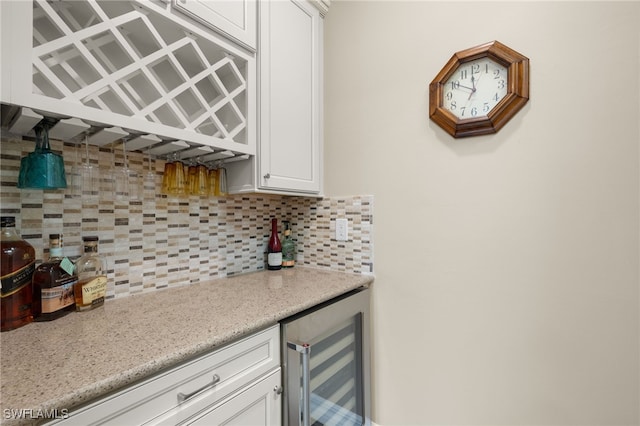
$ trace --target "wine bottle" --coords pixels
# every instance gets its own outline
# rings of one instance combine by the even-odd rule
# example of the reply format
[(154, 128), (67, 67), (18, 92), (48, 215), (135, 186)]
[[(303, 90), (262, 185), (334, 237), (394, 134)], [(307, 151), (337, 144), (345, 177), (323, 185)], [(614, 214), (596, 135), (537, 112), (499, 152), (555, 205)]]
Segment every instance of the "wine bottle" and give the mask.
[(282, 242), (282, 268), (292, 268), (295, 264), (295, 254), (296, 248), (295, 243), (291, 235), (291, 231), (289, 227), (289, 222), (285, 222), (284, 238)]
[(277, 219), (273, 217), (272, 222), (272, 227), (271, 234), (269, 239), (268, 248), (268, 266), (267, 264), (269, 270), (277, 270), (281, 269), (282, 265), (282, 246), (280, 240), (278, 236), (277, 223)]

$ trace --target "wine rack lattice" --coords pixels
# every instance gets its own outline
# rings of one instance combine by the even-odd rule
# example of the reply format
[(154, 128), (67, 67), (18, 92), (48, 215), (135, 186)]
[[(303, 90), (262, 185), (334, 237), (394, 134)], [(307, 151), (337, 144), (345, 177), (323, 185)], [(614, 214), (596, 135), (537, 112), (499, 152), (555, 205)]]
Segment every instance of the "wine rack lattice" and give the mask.
[(33, 0), (33, 27), (32, 79), (34, 93), (83, 105), (87, 107), (148, 121), (240, 143), (247, 144), (247, 61), (231, 54), (222, 47), (181, 27), (142, 3), (116, 0), (82, 0), (49, 2), (45, 0)]

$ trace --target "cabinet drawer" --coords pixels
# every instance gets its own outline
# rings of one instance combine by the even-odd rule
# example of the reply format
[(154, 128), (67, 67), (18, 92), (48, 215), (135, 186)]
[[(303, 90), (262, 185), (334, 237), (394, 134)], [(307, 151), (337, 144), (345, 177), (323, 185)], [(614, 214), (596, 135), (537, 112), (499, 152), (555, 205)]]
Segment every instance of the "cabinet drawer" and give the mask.
[[(208, 354), (182, 364), (168, 371), (154, 376), (138, 384), (130, 386), (125, 389), (70, 414), (69, 418), (62, 421), (64, 425), (141, 424), (154, 424), (167, 416), (184, 418), (190, 416), (242, 387), (278, 366), (280, 361), (279, 344), (279, 327), (275, 326)], [(182, 402), (179, 401), (179, 393), (189, 397)]]
[(270, 426), (281, 425), (281, 394), (277, 392), (281, 382), (281, 370), (277, 369), (268, 376), (241, 392), (231, 397), (220, 404), (207, 410), (180, 426), (199, 426), (222, 425), (228, 426), (237, 425)]

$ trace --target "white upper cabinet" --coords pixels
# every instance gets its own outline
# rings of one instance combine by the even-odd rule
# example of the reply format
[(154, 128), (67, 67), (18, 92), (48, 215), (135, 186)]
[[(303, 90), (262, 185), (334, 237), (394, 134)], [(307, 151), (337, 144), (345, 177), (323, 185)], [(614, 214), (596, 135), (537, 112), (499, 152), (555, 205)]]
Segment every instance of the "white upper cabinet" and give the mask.
[(257, 9), (255, 0), (173, 0), (176, 8), (188, 14), (197, 20), (226, 36), (231, 38), (241, 45), (255, 52), (257, 41)]
[(316, 3), (303, 0), (277, 0), (259, 2), (259, 91), (259, 113), (258, 157), (253, 167), (239, 163), (230, 165), (229, 186), (231, 192), (265, 192), (319, 195), (322, 191), (322, 58), (323, 18)]
[(321, 96), (322, 21), (319, 11), (308, 2), (302, 1), (285, 0), (262, 3), (260, 35), (260, 126), (259, 171), (260, 187), (274, 189), (283, 188), (297, 191), (320, 192)]
[(256, 60), (254, 54), (173, 9), (171, 3), (143, 0), (98, 2), (87, 0), (61, 1), (34, 0), (30, 1), (1, 1), (2, 49), (0, 100), (4, 103), (27, 107), (44, 115), (59, 115), (77, 118), (96, 126), (116, 126), (136, 134), (143, 133), (157, 136), (151, 141), (184, 140), (188, 145), (207, 146), (212, 151), (228, 150), (235, 155), (256, 155)]

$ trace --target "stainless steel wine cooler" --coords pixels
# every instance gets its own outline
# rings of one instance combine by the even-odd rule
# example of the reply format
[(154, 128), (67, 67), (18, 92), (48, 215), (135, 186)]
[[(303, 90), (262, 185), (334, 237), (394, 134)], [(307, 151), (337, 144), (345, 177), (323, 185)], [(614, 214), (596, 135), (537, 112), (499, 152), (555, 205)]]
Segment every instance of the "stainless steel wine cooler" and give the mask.
[(369, 289), (356, 290), (282, 322), (282, 342), (284, 397), (283, 417), (285, 426), (370, 425), (370, 368), (369, 345)]

